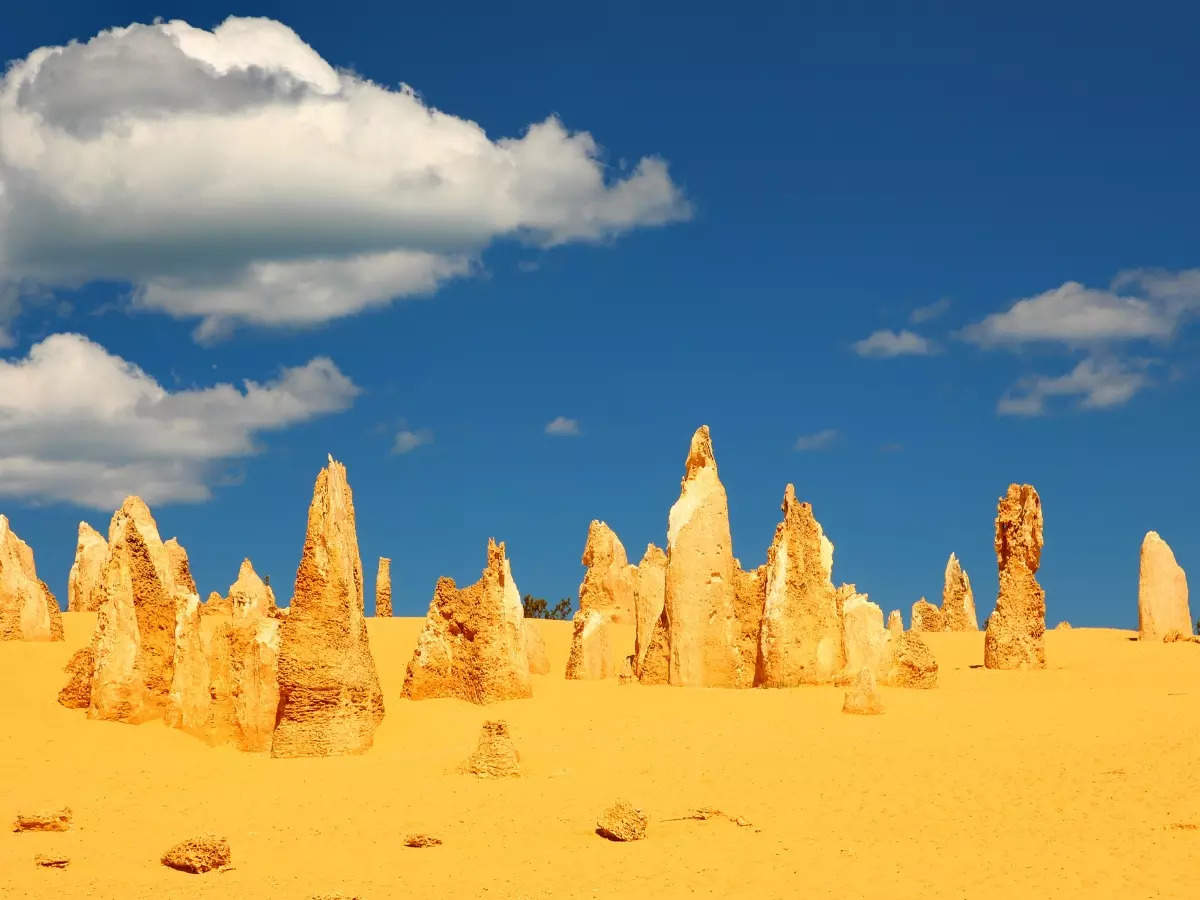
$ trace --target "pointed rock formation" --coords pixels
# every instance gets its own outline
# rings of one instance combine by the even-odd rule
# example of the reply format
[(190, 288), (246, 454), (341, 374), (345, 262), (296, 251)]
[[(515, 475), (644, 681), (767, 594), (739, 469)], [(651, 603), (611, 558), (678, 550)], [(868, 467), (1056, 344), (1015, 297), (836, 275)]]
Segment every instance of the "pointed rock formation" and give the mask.
[(891, 643), (892, 652), (890, 665), (885, 682), (889, 686), (927, 689), (937, 687), (938, 665), (932, 651), (917, 633), (911, 631), (895, 637)]
[(736, 687), (749, 688), (755, 684), (767, 585), (767, 569), (765, 565), (749, 571), (743, 571), (739, 561), (735, 559), (735, 618), (737, 626), (736, 641), (739, 657)]
[(94, 641), (94, 669), (88, 717), (134, 723), (160, 717), (166, 708), (173, 680), (176, 638), (176, 604), (167, 553), (148, 508), (139, 497), (129, 496), (112, 518), (108, 538), (109, 549), (98, 589), (101, 595)]
[(940, 632), (946, 630), (942, 612), (938, 607), (928, 602), (925, 597), (921, 597), (911, 608), (911, 630), (915, 632)]
[(665, 685), (669, 683), (670, 648), (669, 643), (670, 628), (665, 610), (655, 624), (641, 662), (641, 667), (637, 677), (643, 685)]
[(230, 586), (226, 601), (230, 615), (256, 619), (273, 616), (276, 610), (276, 601), (272, 590), (257, 574), (249, 558), (243, 560), (236, 581)]
[(390, 574), (390, 558), (379, 557), (375, 585), (375, 616), (380, 617), (392, 617), (392, 592)]
[(1140, 555), (1138, 603), (1139, 639), (1158, 641), (1171, 632), (1178, 632), (1183, 635), (1191, 635), (1194, 627), (1190, 612), (1186, 573), (1178, 564), (1171, 548), (1155, 531), (1148, 531), (1144, 538)]
[(734, 687), (738, 683), (739, 671), (736, 630), (734, 568), (726, 492), (718, 477), (708, 426), (701, 426), (692, 437), (681, 486), (681, 495), (669, 512), (666, 578), (664, 591), (666, 619), (669, 629), (669, 681), (672, 685)]
[(842, 600), (845, 668), (843, 680), (858, 678), (863, 670), (869, 670), (876, 679), (885, 678), (891, 663), (891, 647), (894, 633), (884, 626), (882, 609), (875, 603), (870, 602), (867, 595), (858, 593), (854, 585), (843, 585), (838, 590)]
[(483, 722), (476, 749), (464, 766), (465, 771), (479, 777), (511, 777), (520, 775), (519, 762), (519, 755), (512, 740), (507, 723), (503, 720)]
[(609, 677), (612, 673), (611, 657), (612, 653), (607, 616), (594, 609), (586, 612), (581, 610), (575, 614), (573, 621), (573, 636), (566, 668), (565, 677), (571, 680), (597, 680)]
[(108, 553), (108, 547), (106, 539), (86, 522), (80, 521), (78, 528), (78, 537), (75, 558), (69, 573), (68, 586), (68, 612), (90, 612), (98, 610), (100, 595), (94, 593), (100, 581), (100, 575)]
[(37, 577), (33, 550), (13, 532), (6, 516), (0, 514), (0, 640), (55, 641), (63, 639), (62, 619), (56, 598), (46, 585)]
[(93, 671), (93, 648), (89, 645), (78, 650), (73, 654), (64, 670), (68, 675), (67, 684), (59, 691), (58, 702), (65, 707), (73, 709), (86, 709), (90, 703), (91, 683)]
[(1072, 630), (1072, 625), (1069, 621), (1063, 620), (1058, 623), (1054, 628), (1054, 630)]
[(545, 643), (535, 620), (530, 618), (524, 618), (523, 623), (526, 651), (530, 674), (544, 675), (549, 673), (551, 668)]
[(887, 629), (891, 634), (902, 634), (904, 630), (902, 616), (900, 610), (892, 610), (889, 614), (887, 622)]
[(962, 568), (956, 555), (952, 551), (945, 568), (941, 610), (945, 630), (957, 632), (974, 632), (979, 630), (972, 589), (967, 574)]
[(995, 526), (995, 546), (998, 562), (1000, 583), (996, 607), (989, 619), (985, 639), (984, 663), (987, 668), (1008, 669), (1045, 668), (1045, 593), (1035, 578), (1043, 545), (1043, 516), (1040, 498), (1032, 485), (1012, 484), (999, 503)]
[(428, 614), (404, 683), (403, 695), (412, 699), (453, 697), (481, 704), (533, 696), (525, 641), (524, 610), (503, 545), (489, 538), (486, 566), (478, 582), (459, 590), (451, 577), (438, 579)]
[(579, 604), (581, 612), (597, 611), (607, 616), (611, 622), (627, 624), (635, 622), (633, 573), (622, 544), (611, 528), (601, 521), (593, 520), (590, 524), (581, 563), (588, 568), (579, 589)]
[(279, 704), (271, 749), (272, 757), (328, 756), (363, 752), (371, 747), (375, 730), (384, 716), (384, 705), (364, 619), (363, 574), (357, 539), (353, 500), (344, 465), (331, 458), (317, 478), (308, 515), (306, 539), (297, 573), (290, 611), (282, 624), (278, 663)]
[(640, 562), (633, 571), (634, 600), (636, 623), (634, 662), (635, 673), (640, 677), (641, 668), (655, 627), (662, 615), (665, 601), (666, 553), (650, 542)]
[(884, 712), (882, 700), (877, 688), (877, 679), (869, 667), (860, 668), (852, 689), (846, 692), (842, 711), (846, 713), (865, 715), (876, 715)]
[(796, 501), (793, 485), (788, 484), (781, 508), (784, 515), (768, 551), (766, 594), (756, 683), (769, 687), (787, 687), (803, 684), (830, 683), (844, 667), (842, 612), (831, 580), (832, 546), (813, 516), (811, 504)]

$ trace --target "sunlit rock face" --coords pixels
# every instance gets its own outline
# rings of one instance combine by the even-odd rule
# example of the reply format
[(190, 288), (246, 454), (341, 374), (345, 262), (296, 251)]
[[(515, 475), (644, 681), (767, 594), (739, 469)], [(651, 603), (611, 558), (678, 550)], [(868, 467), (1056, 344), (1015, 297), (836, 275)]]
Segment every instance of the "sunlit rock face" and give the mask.
[(1192, 634), (1193, 622), (1190, 612), (1186, 574), (1178, 564), (1171, 548), (1155, 531), (1145, 534), (1140, 553), (1138, 606), (1140, 639), (1159, 641), (1173, 633), (1188, 635)]
[(33, 550), (12, 529), (6, 516), (0, 514), (0, 640), (43, 641), (57, 641), (63, 639), (62, 619), (56, 598), (46, 585), (37, 576)]
[(995, 542), (1000, 582), (996, 607), (989, 619), (985, 639), (984, 661), (986, 668), (1005, 669), (1033, 669), (1045, 667), (1045, 593), (1036, 580), (1043, 546), (1043, 514), (1039, 495), (1032, 485), (1011, 484), (1004, 498), (1000, 498), (995, 525)]

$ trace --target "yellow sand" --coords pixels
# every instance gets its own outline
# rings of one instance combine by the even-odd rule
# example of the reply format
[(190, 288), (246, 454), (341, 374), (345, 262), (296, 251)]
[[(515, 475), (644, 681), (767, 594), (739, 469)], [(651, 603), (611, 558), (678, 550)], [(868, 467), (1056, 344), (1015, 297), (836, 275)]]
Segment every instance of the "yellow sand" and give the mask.
[[(0, 834), (0, 897), (364, 897), (861, 897), (1200, 897), (1200, 645), (1138, 644), (1124, 631), (1079, 629), (1047, 633), (1047, 672), (984, 671), (981, 634), (928, 635), (941, 665), (941, 687), (932, 691), (882, 689), (888, 712), (875, 718), (841, 714), (842, 689), (750, 690), (683, 689), (562, 680), (570, 624), (542, 623), (555, 674), (535, 679), (535, 698), (481, 708), (455, 701), (403, 701), (398, 694), (420, 624), (414, 619), (370, 620), (371, 640), (388, 708), (373, 749), (361, 757), (282, 761), (207, 745), (158, 723), (135, 726), (90, 721), (54, 702), (66, 658), (89, 636), (95, 615), (68, 614), (65, 644), (0, 644), (0, 814), (6, 826), (20, 808), (71, 806), (76, 824), (67, 834)], [(521, 779), (481, 781), (454, 771), (473, 749), (481, 721), (507, 718), (525, 769)], [(235, 869), (196, 877), (163, 868), (158, 857), (176, 841), (210, 831), (229, 838)], [(598, 814), (622, 797), (650, 813), (647, 840), (617, 845), (593, 833)], [(696, 807), (714, 807), (753, 824), (742, 828), (727, 819), (677, 820)], [(44, 871), (33, 864), (36, 853), (66, 853), (70, 868)], [(413, 831), (442, 838), (439, 847), (412, 850), (401, 843)]]

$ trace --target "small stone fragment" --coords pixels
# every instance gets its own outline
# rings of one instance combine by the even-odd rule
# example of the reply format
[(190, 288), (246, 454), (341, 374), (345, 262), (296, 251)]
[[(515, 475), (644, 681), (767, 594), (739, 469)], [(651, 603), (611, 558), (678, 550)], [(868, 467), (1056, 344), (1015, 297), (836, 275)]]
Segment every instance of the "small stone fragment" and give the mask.
[(170, 848), (161, 859), (162, 864), (173, 869), (194, 874), (201, 874), (230, 865), (231, 855), (230, 848), (226, 839), (210, 835), (186, 840)]
[(30, 811), (18, 813), (13, 828), (13, 832), (64, 832), (69, 830), (72, 817), (72, 812), (68, 806), (57, 810)]
[(846, 692), (842, 711), (846, 713), (865, 715), (876, 715), (884, 712), (882, 700), (877, 688), (876, 678), (870, 668), (865, 667), (860, 670), (853, 688)]
[(404, 845), (408, 847), (417, 848), (426, 848), (440, 845), (443, 843), (441, 839), (431, 835), (417, 833), (408, 835), (404, 840)]
[(611, 841), (626, 842), (644, 839), (649, 819), (644, 812), (623, 801), (619, 801), (603, 813), (597, 824), (596, 832)]
[(519, 755), (512, 741), (506, 722), (502, 720), (486, 721), (482, 726), (476, 750), (464, 765), (467, 773), (482, 777), (510, 777), (519, 775)]
[(68, 867), (70, 860), (68, 856), (53, 854), (39, 854), (35, 855), (35, 863), (38, 867), (61, 869)]

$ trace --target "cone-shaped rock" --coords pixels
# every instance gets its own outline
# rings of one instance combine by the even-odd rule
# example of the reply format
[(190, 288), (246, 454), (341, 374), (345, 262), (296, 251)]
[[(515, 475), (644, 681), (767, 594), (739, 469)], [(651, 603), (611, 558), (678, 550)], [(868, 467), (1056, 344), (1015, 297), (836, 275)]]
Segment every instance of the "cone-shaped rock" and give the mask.
[(946, 630), (942, 611), (936, 606), (928, 602), (925, 597), (921, 597), (911, 608), (911, 630), (915, 632), (940, 632)]
[(523, 623), (527, 659), (530, 674), (544, 675), (550, 672), (550, 663), (545, 643), (540, 630), (533, 618), (524, 618)]
[(390, 575), (390, 558), (379, 557), (375, 585), (375, 616), (380, 617), (389, 617), (393, 616), (392, 603), (392, 591)]
[(770, 687), (784, 687), (831, 682), (844, 666), (842, 624), (837, 593), (831, 582), (832, 546), (813, 516), (811, 504), (796, 501), (793, 485), (788, 484), (782, 505), (783, 521), (777, 526), (774, 539), (768, 551), (766, 595), (759, 655), (757, 684)]
[(308, 515), (306, 538), (288, 616), (283, 620), (279, 653), (279, 704), (271, 751), (273, 757), (327, 756), (363, 752), (371, 746), (375, 730), (384, 716), (383, 698), (369, 644), (364, 614), (363, 575), (358, 546), (352, 494), (344, 465), (329, 458), (329, 465), (318, 474)]
[(881, 679), (885, 677), (891, 663), (891, 644), (894, 634), (884, 626), (882, 609), (868, 599), (867, 595), (858, 593), (853, 585), (844, 585), (838, 589), (842, 602), (845, 665), (844, 674), (845, 679), (856, 679), (865, 668), (876, 678)]
[(979, 630), (972, 589), (967, 575), (955, 554), (951, 553), (945, 568), (941, 610), (945, 630), (957, 632), (973, 632)]
[(1142, 544), (1140, 556), (1138, 606), (1140, 639), (1160, 641), (1172, 631), (1187, 635), (1192, 634), (1193, 623), (1190, 613), (1187, 581), (1185, 572), (1178, 564), (1171, 548), (1155, 531), (1146, 534)]
[(875, 675), (869, 667), (863, 667), (859, 671), (851, 690), (847, 691), (844, 698), (843, 712), (847, 713), (865, 715), (876, 715), (884, 712), (882, 700), (877, 688), (877, 680)]
[(91, 612), (98, 608), (101, 596), (95, 593), (108, 552), (107, 540), (86, 522), (80, 521), (78, 528), (78, 536), (75, 558), (69, 573), (68, 586), (68, 612)]
[(55, 641), (63, 639), (62, 617), (56, 599), (44, 582), (37, 578), (33, 550), (11, 530), (8, 518), (0, 514), (0, 640)]
[(1043, 516), (1040, 498), (1032, 485), (1012, 484), (999, 502), (995, 526), (995, 543), (999, 572), (999, 589), (996, 607), (989, 619), (985, 639), (984, 663), (987, 668), (1008, 669), (1045, 668), (1045, 595), (1035, 576), (1039, 567), (1043, 541)]
[(414, 699), (453, 697), (480, 704), (533, 696), (525, 641), (524, 610), (503, 544), (489, 539), (486, 566), (478, 582), (460, 590), (452, 578), (439, 578), (417, 647), (407, 670), (402, 695)]
[(635, 673), (639, 675), (655, 627), (662, 615), (665, 599), (666, 553), (650, 542), (640, 562), (633, 571), (634, 599), (636, 622), (635, 645)]
[(765, 565), (749, 571), (743, 571), (739, 563), (735, 558), (735, 617), (737, 626), (736, 641), (739, 657), (736, 686), (744, 688), (753, 687), (756, 675), (767, 586), (767, 569)]
[(236, 581), (230, 586), (227, 598), (229, 613), (233, 615), (257, 619), (274, 615), (276, 608), (276, 601), (272, 590), (257, 574), (249, 558), (243, 560)]
[(476, 749), (463, 766), (465, 771), (479, 777), (513, 777), (520, 775), (519, 754), (511, 737), (507, 723), (503, 720), (483, 722)]
[(888, 614), (887, 629), (891, 634), (902, 634), (904, 630), (902, 616), (900, 610), (893, 610)]
[(593, 520), (590, 524), (581, 563), (588, 568), (579, 589), (579, 604), (581, 612), (597, 611), (607, 616), (610, 621), (618, 623), (635, 623), (633, 574), (624, 547), (613, 530), (605, 522)]
[(692, 437), (681, 486), (681, 495), (669, 512), (665, 601), (666, 618), (669, 628), (669, 682), (674, 685), (736, 687), (740, 671), (736, 633), (734, 568), (726, 492), (720, 481), (707, 425), (700, 427)]
[(565, 675), (568, 680), (597, 680), (609, 677), (612, 673), (611, 658), (612, 654), (607, 616), (594, 609), (586, 612), (581, 610), (575, 614), (573, 621), (573, 635)]
[(147, 505), (138, 497), (130, 496), (112, 518), (108, 537), (109, 551), (100, 580), (101, 599), (94, 638), (94, 670), (88, 714), (91, 718), (137, 723), (162, 716), (167, 704), (174, 675), (177, 606), (167, 553)]

